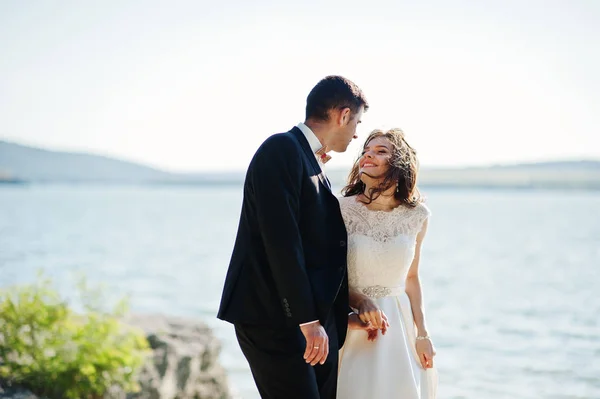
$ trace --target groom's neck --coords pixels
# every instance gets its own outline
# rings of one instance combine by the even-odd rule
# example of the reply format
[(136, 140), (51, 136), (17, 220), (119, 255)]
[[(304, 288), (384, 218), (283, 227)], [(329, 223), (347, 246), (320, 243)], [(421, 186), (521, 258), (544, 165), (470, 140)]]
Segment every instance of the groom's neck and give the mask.
[(322, 122), (311, 120), (307, 120), (303, 123), (311, 129), (311, 130), (319, 140), (322, 146), (327, 146), (334, 132), (329, 122)]

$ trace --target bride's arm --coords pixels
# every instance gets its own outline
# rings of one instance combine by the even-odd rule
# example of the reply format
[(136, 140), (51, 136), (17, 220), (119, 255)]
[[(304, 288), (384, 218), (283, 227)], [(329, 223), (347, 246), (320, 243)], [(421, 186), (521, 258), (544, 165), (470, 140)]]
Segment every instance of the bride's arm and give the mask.
[(357, 290), (350, 288), (349, 291), (349, 303), (350, 307), (354, 309), (358, 309), (360, 305), (365, 299), (369, 299), (369, 297), (362, 293)]
[(428, 335), (425, 319), (422, 300), (422, 291), (418, 271), (422, 243), (427, 230), (428, 220), (426, 219), (421, 230), (417, 236), (416, 246), (414, 259), (409, 269), (406, 280), (406, 292), (409, 298), (413, 315), (414, 322), (417, 329), (417, 334), (421, 339), (417, 339), (417, 350), (422, 364), (425, 369), (433, 366), (433, 357), (435, 353)]
[(424, 314), (422, 302), (422, 291), (418, 271), (422, 243), (427, 230), (428, 221), (426, 219), (421, 230), (417, 236), (415, 254), (407, 275), (406, 282), (406, 292), (410, 300), (413, 317), (419, 336), (427, 336), (428, 334)]

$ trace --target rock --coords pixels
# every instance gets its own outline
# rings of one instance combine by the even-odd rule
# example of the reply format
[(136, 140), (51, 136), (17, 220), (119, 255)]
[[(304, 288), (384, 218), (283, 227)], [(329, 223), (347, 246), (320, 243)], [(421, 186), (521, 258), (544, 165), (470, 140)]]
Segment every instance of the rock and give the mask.
[[(141, 392), (128, 394), (118, 391), (109, 392), (104, 398), (109, 399), (232, 399), (225, 370), (218, 362), (218, 356), (221, 348), (219, 342), (207, 325), (201, 321), (184, 319), (159, 315), (131, 315), (125, 322), (144, 331), (152, 349), (151, 355), (141, 371), (139, 378)], [(4, 389), (0, 385), (0, 399), (40, 399), (29, 391), (13, 387)]]
[(29, 391), (18, 387), (6, 387), (0, 384), (0, 399), (39, 399), (38, 397)]
[(141, 371), (139, 381), (142, 388), (141, 393), (127, 395), (128, 399), (231, 399), (226, 373), (218, 361), (221, 345), (208, 326), (204, 322), (159, 315), (134, 315), (127, 318), (127, 323), (142, 329), (145, 333), (153, 351), (151, 358)]

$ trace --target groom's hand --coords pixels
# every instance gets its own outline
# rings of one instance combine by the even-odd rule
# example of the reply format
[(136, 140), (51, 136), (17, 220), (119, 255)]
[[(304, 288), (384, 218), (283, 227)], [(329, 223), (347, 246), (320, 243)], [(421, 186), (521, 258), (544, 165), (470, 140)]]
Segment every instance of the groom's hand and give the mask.
[(329, 352), (329, 340), (326, 331), (319, 322), (313, 323), (301, 326), (300, 328), (306, 340), (306, 349), (304, 355), (305, 362), (315, 366), (317, 363), (324, 364)]

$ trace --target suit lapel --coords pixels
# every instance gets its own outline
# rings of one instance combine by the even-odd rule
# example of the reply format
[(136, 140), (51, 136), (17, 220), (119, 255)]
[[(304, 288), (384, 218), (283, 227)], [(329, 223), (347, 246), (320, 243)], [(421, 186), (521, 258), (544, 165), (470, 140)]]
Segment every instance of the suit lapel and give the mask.
[(331, 192), (331, 186), (328, 180), (324, 175), (320, 166), (315, 156), (311, 149), (309, 144), (304, 135), (300, 129), (295, 127), (289, 132), (294, 136), (295, 136), (304, 152), (308, 158), (310, 163), (317, 175), (322, 184)]

